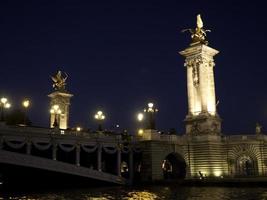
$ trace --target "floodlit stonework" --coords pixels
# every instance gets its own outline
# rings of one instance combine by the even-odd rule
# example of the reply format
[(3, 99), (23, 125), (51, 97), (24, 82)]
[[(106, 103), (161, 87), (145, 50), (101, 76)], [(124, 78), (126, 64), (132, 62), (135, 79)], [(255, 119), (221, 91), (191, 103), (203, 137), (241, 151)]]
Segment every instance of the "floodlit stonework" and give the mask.
[[(62, 71), (58, 71), (55, 76), (51, 76), (51, 78), (53, 82), (53, 89), (56, 90), (47, 96), (50, 97), (50, 128), (57, 127), (60, 129), (66, 129), (68, 128), (69, 114), (70, 100), (73, 95), (67, 91), (65, 87), (66, 85), (66, 81), (68, 77), (68, 76), (65, 72), (65, 76), (64, 77)], [(56, 105), (56, 110), (55, 108)]]
[(215, 92), (214, 73), (213, 69), (215, 64), (213, 58), (218, 52), (218, 51), (201, 43), (197, 43), (180, 52), (181, 55), (185, 57), (185, 65), (187, 72), (187, 80), (188, 102), (188, 114), (185, 119), (186, 125), (186, 134), (220, 134), (221, 128), (221, 121), (216, 111), (216, 97)]
[[(58, 124), (60, 129), (67, 129), (68, 127), (69, 115), (70, 99), (73, 95), (65, 91), (61, 92), (62, 91), (56, 91), (48, 95), (50, 98), (50, 107), (52, 107), (54, 105), (58, 105), (61, 110), (61, 113), (57, 116)], [(54, 125), (56, 115), (55, 113), (51, 113), (50, 116), (50, 126), (51, 128), (55, 126)]]

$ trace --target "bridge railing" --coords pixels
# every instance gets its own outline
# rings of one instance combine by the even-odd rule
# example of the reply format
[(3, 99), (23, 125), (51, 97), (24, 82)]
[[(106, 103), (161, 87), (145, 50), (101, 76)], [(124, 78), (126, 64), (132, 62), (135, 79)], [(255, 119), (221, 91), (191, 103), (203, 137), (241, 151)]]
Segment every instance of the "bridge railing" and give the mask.
[(183, 136), (173, 135), (160, 135), (160, 141), (165, 141), (174, 143), (175, 142), (180, 142), (184, 141), (184, 137)]
[(29, 127), (11, 126), (3, 126), (5, 127), (0, 127), (0, 135), (3, 135), (16, 137), (47, 138), (68, 139), (72, 140), (93, 141), (106, 142), (104, 141), (111, 143), (117, 143), (122, 141), (122, 139), (120, 135), (104, 135), (106, 134), (100, 132), (98, 133), (78, 132), (79, 131), (63, 130), (57, 129)]
[(232, 141), (256, 141), (258, 140), (267, 141), (267, 136), (262, 134), (256, 135), (252, 135), (245, 134), (241, 135), (236, 135), (224, 136), (224, 140), (227, 141), (225, 140)]

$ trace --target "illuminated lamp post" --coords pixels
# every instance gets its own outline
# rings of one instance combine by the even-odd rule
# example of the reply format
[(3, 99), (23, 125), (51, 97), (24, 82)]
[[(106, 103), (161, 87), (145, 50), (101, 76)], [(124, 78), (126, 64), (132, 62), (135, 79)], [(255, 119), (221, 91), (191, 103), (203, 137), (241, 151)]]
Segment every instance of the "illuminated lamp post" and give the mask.
[(138, 136), (142, 136), (144, 132), (143, 130), (143, 126), (144, 114), (140, 112), (140, 113), (137, 114), (137, 121), (141, 123), (140, 124), (139, 128), (137, 132)]
[(137, 116), (137, 120), (140, 122), (142, 122), (144, 118), (144, 114), (142, 113), (138, 113)]
[(102, 131), (102, 123), (105, 118), (105, 116), (102, 111), (98, 111), (95, 115), (94, 117), (98, 122), (98, 131)]
[(158, 111), (158, 109), (154, 107), (154, 104), (152, 103), (148, 103), (148, 105), (146, 109), (144, 109), (145, 114), (146, 112), (147, 119), (147, 123), (146, 128), (149, 129), (154, 129), (156, 128), (155, 119), (155, 113), (159, 112)]
[(83, 129), (81, 127), (77, 126), (76, 129), (77, 132), (79, 132)]
[(60, 120), (58, 119), (60, 115), (62, 112), (60, 108), (59, 109), (59, 105), (53, 105), (51, 109), (50, 108), (50, 113), (53, 114), (54, 114), (54, 120), (53, 127), (55, 128), (59, 127)]
[(24, 125), (26, 125), (26, 122), (27, 110), (30, 105), (30, 101), (27, 99), (25, 99), (22, 103), (23, 109), (24, 107), (24, 123), (23, 121)]
[(1, 121), (4, 121), (5, 120), (4, 113), (4, 109), (7, 109), (11, 107), (11, 104), (9, 103), (7, 98), (3, 97), (0, 99), (1, 114)]

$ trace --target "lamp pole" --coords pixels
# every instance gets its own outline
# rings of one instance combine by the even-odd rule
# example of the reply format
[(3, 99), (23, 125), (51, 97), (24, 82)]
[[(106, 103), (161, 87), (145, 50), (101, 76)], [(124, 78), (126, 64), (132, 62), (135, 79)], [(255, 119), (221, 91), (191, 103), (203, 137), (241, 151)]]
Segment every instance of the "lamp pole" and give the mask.
[(53, 114), (54, 114), (54, 120), (53, 127), (55, 128), (59, 127), (60, 123), (60, 120), (58, 118), (62, 112), (60, 108), (59, 109), (59, 105), (53, 105), (51, 109), (50, 108), (50, 113)]
[(148, 122), (147, 120), (147, 126), (146, 128), (150, 129), (154, 129), (156, 128), (155, 119), (155, 113), (158, 112), (158, 109), (154, 107), (154, 104), (150, 102), (149, 104), (148, 102), (148, 105), (146, 109), (144, 109), (144, 112), (148, 114), (145, 116), (149, 117), (147, 118)]
[(5, 119), (4, 113), (4, 109), (7, 109), (11, 107), (11, 104), (9, 103), (7, 98), (3, 97), (0, 99), (1, 114), (1, 121), (4, 121)]
[(95, 115), (94, 117), (98, 122), (98, 131), (102, 131), (102, 123), (105, 118), (105, 116), (102, 111), (98, 111)]
[(24, 107), (24, 122), (23, 122), (26, 127), (26, 120), (27, 114), (27, 110), (30, 105), (30, 101), (27, 99), (25, 99), (22, 103), (23, 109)]
[(140, 124), (140, 125), (137, 131), (138, 136), (142, 136), (144, 132), (143, 127), (144, 114), (141, 112), (140, 111), (137, 115), (137, 120)]

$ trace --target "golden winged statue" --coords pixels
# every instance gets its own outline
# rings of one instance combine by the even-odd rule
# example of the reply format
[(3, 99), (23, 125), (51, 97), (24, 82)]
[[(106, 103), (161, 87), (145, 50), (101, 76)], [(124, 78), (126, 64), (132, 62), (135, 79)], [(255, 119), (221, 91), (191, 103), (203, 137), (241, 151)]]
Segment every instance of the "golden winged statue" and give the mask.
[(212, 32), (209, 30), (205, 30), (203, 27), (203, 22), (201, 18), (201, 16), (199, 13), (197, 16), (197, 20), (196, 25), (197, 25), (195, 29), (185, 29), (181, 31), (183, 32), (187, 32), (188, 30), (191, 34), (192, 42), (195, 43), (202, 43), (207, 45), (208, 43), (208, 41), (206, 39), (206, 34), (207, 36), (206, 32)]
[(60, 72), (59, 70), (55, 76), (51, 76), (51, 78), (53, 81), (53, 88), (56, 90), (65, 90), (66, 81), (68, 77), (67, 73), (64, 72), (65, 76), (63, 77), (61, 70)]

